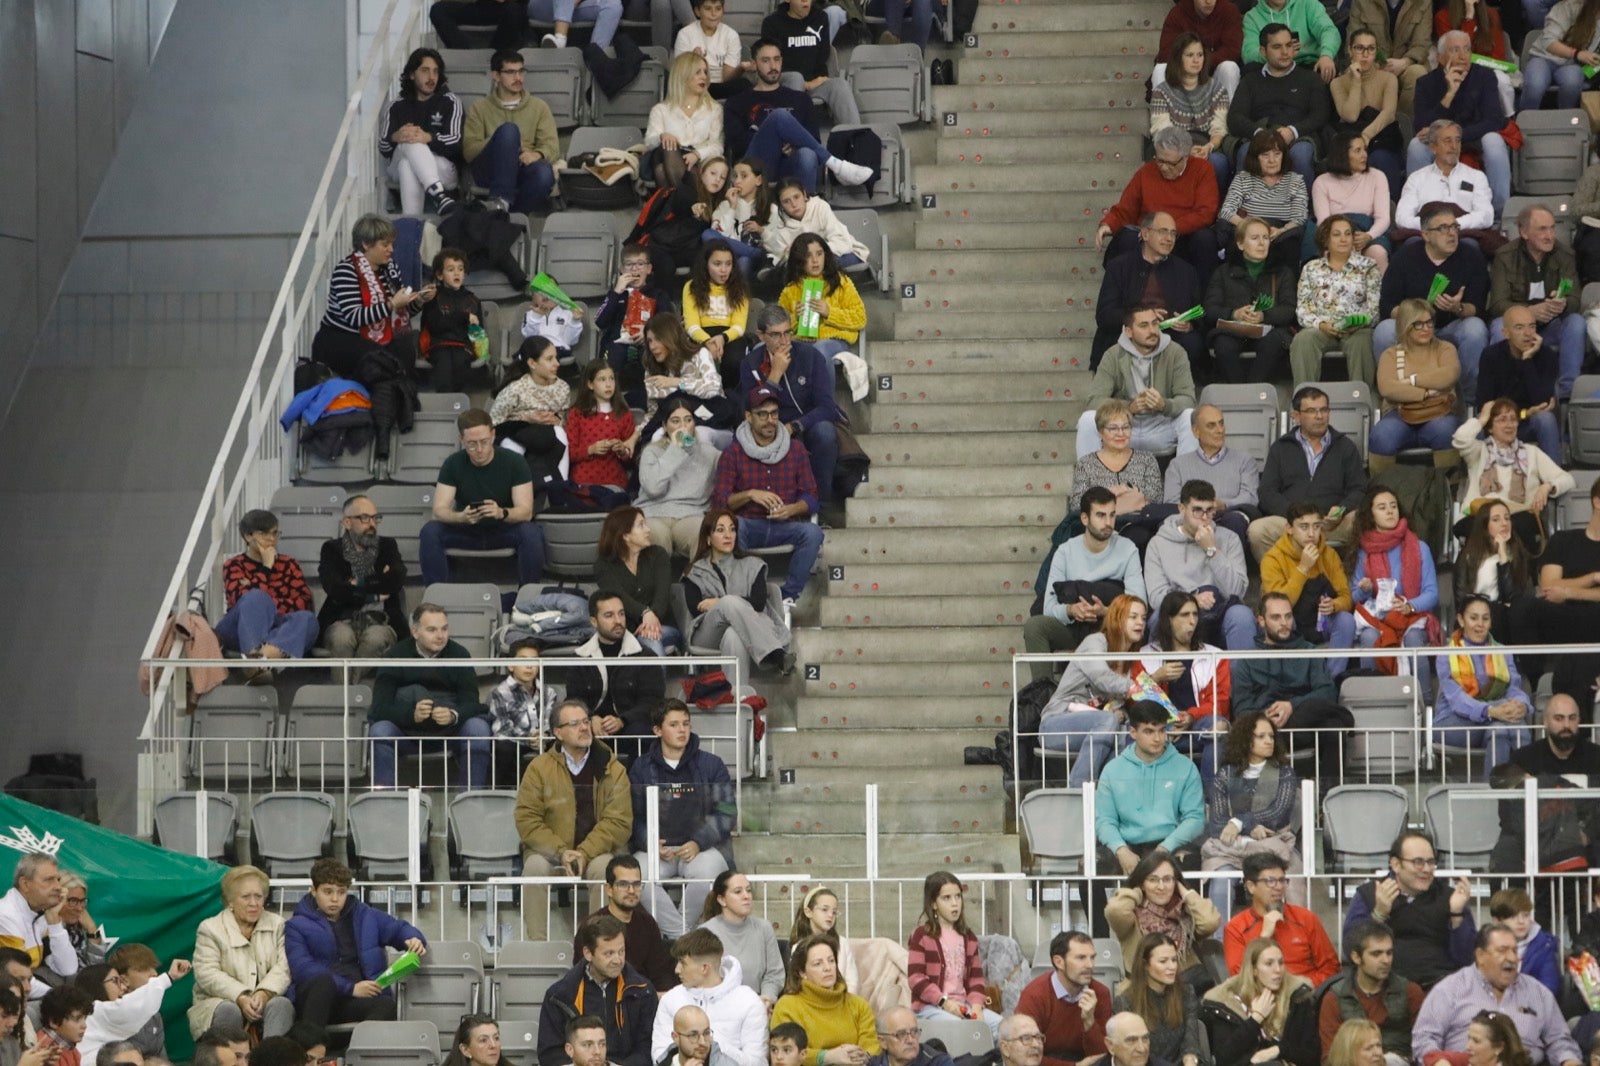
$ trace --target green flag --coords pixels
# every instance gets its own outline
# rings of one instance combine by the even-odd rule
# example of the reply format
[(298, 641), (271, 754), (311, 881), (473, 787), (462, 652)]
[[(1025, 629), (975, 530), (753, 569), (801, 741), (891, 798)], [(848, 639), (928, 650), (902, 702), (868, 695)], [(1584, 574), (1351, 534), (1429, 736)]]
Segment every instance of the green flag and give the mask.
[[(180, 854), (0, 793), (0, 872), (9, 886), (16, 860), (26, 852), (41, 851), (55, 854), (62, 869), (80, 875), (88, 887), (90, 912), (109, 937), (148, 945), (161, 960), (164, 968), (174, 958), (192, 958), (198, 923), (221, 910), (220, 879), (226, 868), (208, 860)], [(169, 1057), (180, 1062), (191, 1057), (192, 1045), (185, 1014), (193, 999), (192, 976), (169, 990), (162, 1003)]]

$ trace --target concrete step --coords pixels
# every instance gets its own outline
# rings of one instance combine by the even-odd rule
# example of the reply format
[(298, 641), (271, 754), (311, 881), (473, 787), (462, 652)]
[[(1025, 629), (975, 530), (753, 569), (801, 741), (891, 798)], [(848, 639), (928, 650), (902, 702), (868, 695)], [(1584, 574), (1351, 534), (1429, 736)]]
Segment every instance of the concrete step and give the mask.
[(1023, 312), (1052, 311), (1064, 314), (1084, 312), (1092, 315), (1100, 290), (1100, 280), (1086, 277), (1044, 281), (1020, 280), (1029, 277), (1037, 279), (1036, 275), (1011, 275), (1017, 280), (918, 282), (913, 297), (901, 297), (900, 310), (911, 311), (963, 313), (984, 313), (998, 310)]
[(1035, 1), (1027, 4), (980, 6), (971, 31), (979, 35), (980, 46), (986, 33), (1070, 33), (1076, 31), (1119, 31), (1142, 41), (1145, 31), (1154, 33), (1150, 46), (1157, 42), (1164, 15), (1161, 10), (1168, 5), (1084, 5), (1065, 3), (1039, 3)]
[(881, 527), (857, 527), (829, 530), (820, 558), (826, 565), (843, 567), (844, 578), (849, 580), (856, 567), (875, 567), (885, 564), (921, 567), (930, 564), (944, 564), (955, 569), (974, 564), (974, 545), (983, 545), (983, 558), (989, 561), (1008, 561), (1033, 568), (1036, 574), (1048, 551), (1048, 534), (1031, 525), (984, 528), (976, 526), (919, 529), (913, 538), (886, 524)]
[(958, 58), (960, 84), (968, 85), (1021, 84), (1110, 84), (1115, 86), (1125, 82), (1142, 85), (1151, 73), (1154, 59), (1137, 53), (1066, 57), (1056, 55), (1026, 57), (994, 54), (993, 48), (989, 48), (990, 55), (980, 56), (968, 51)]
[[(1064, 397), (1056, 400), (998, 405), (984, 405), (980, 413), (969, 403), (908, 404), (897, 402), (882, 402), (869, 409), (868, 418), (871, 431), (876, 433), (905, 432), (991, 433), (1014, 431), (1074, 431), (1084, 405), (1079, 401)], [(1070, 437), (1065, 447), (1071, 450)]]
[[(1005, 833), (1009, 806), (1003, 794), (979, 798), (970, 796), (952, 797), (928, 793), (900, 801), (886, 801), (880, 791), (879, 827), (892, 827), (893, 833)], [(778, 785), (769, 817), (772, 832), (802, 835), (829, 834), (862, 834), (866, 829), (865, 804), (858, 788), (853, 795), (836, 796), (830, 787), (815, 785)], [(975, 731), (973, 745), (987, 742)], [(987, 741), (991, 743), (995, 729), (989, 729)]]
[[(948, 222), (939, 220), (917, 222), (914, 245), (916, 250), (968, 253), (988, 251), (1002, 252), (1033, 251), (1046, 254), (1055, 253), (1072, 257), (1070, 269), (1098, 271), (1103, 254), (1094, 248), (1094, 235), (1105, 211), (1093, 211), (1068, 221), (972, 221)], [(1005, 267), (1010, 273), (1021, 268)], [(1060, 267), (1052, 273), (1063, 273)]]
[(837, 663), (821, 664), (815, 680), (804, 681), (803, 694), (809, 696), (883, 696), (908, 697), (984, 695), (997, 693), (1008, 696), (1012, 691), (1012, 674), (1008, 658), (1004, 663), (959, 663), (929, 662), (912, 665), (904, 663)]
[[(946, 597), (979, 597), (1032, 594), (1032, 583), (1037, 568), (1030, 563), (1008, 562), (981, 562), (957, 569), (941, 568), (939, 572), (931, 572), (927, 565), (909, 564), (872, 564), (849, 567), (839, 579), (829, 581), (824, 587), (823, 603), (836, 599), (861, 600), (867, 602), (882, 602), (900, 599), (919, 599), (933, 592)], [(936, 583), (936, 589), (930, 589), (930, 580)]]
[[(944, 859), (954, 866), (974, 868), (980, 864), (996, 871), (1017, 867), (1017, 838), (994, 834), (884, 833), (880, 837), (880, 871), (884, 877), (921, 877)], [(797, 872), (813, 867), (833, 870), (859, 868), (865, 865), (865, 838), (858, 834), (809, 834), (801, 838), (786, 834), (744, 835), (734, 844), (742, 869), (748, 865), (772, 868), (766, 873)], [(993, 791), (999, 792), (999, 768), (993, 768)], [(920, 772), (922, 788), (927, 789), (926, 772)], [(860, 770), (853, 770), (853, 775), (860, 780)]]
[(979, 339), (990, 341), (1012, 338), (1027, 340), (1046, 338), (1078, 339), (1087, 344), (1096, 330), (1091, 312), (1067, 315), (1054, 311), (1015, 312), (979, 312), (957, 315), (918, 311), (901, 311), (894, 316), (893, 339), (902, 341)]
[(946, 165), (961, 164), (994, 166), (1020, 162), (1047, 162), (1055, 164), (1115, 164), (1130, 172), (1142, 163), (1142, 140), (1134, 134), (1080, 138), (1061, 138), (1005, 136), (950, 137), (937, 139), (934, 162)]
[(919, 196), (918, 230), (926, 223), (938, 222), (975, 228), (996, 223), (1022, 222), (1037, 226), (1077, 223), (1090, 225), (1090, 235), (1108, 209), (1116, 203), (1117, 195), (1109, 191), (1019, 192), (997, 192), (989, 190), (939, 193), (923, 190), (934, 195), (934, 207), (920, 206), (926, 202)]
[(977, 110), (968, 106), (967, 110), (937, 111), (934, 126), (940, 138), (984, 136), (1058, 136), (1091, 137), (1145, 133), (1150, 126), (1146, 110), (1126, 107), (1083, 106), (1066, 113), (1047, 110), (1021, 110), (1010, 112), (989, 109)]
[[(1088, 65), (1104, 62), (1121, 65), (1129, 58), (1142, 60), (1143, 71), (1137, 77), (1142, 81), (1156, 61), (1162, 15), (1157, 20), (1155, 34), (1095, 30), (1074, 32), (1010, 32), (988, 28), (979, 36), (977, 47), (964, 49), (957, 57), (959, 73), (963, 78), (970, 63), (991, 62), (1000, 67), (1005, 60), (1020, 61), (1039, 59), (1081, 60)], [(991, 24), (999, 17), (999, 11), (992, 13)]]
[[(958, 234), (963, 242), (956, 247), (899, 250), (891, 253), (893, 277), (897, 283), (918, 283), (967, 279), (990, 280), (1008, 276), (1029, 279), (1061, 276), (1073, 281), (1085, 280), (1098, 281), (1102, 273), (1101, 255), (1090, 246), (1023, 249), (1013, 246), (1003, 249), (976, 249), (965, 247), (964, 237), (981, 233), (984, 228), (967, 224), (954, 225), (922, 221), (916, 225), (919, 237), (926, 231), (931, 239), (949, 240), (948, 234)], [(1093, 232), (1087, 222), (1078, 227), (1086, 232)]]
[[(899, 627), (878, 627), (870, 631), (800, 628), (794, 633), (793, 646), (798, 661), (830, 667), (836, 664), (861, 663), (868, 664), (938, 662), (953, 664), (996, 662), (1010, 668), (1011, 656), (1022, 652), (1021, 632), (997, 633), (990, 627), (968, 627), (924, 624)], [(1028, 606), (1020, 593), (1016, 598), (1025, 613)]]
[(996, 341), (976, 340), (943, 342), (874, 340), (870, 349), (871, 364), (875, 374), (908, 375), (980, 374), (985, 375), (1035, 371), (1050, 368), (1088, 372), (1089, 340), (1016, 340)]
[(875, 598), (826, 596), (819, 603), (821, 626), (836, 632), (925, 625), (946, 625), (966, 627), (1019, 627), (1027, 620), (1032, 593), (978, 596), (945, 594), (935, 573), (928, 572), (930, 591), (922, 597)]
[(977, 698), (931, 698), (917, 701), (914, 707), (901, 700), (882, 698), (856, 698), (850, 700), (803, 698), (797, 702), (797, 719), (802, 729), (812, 733), (841, 732), (860, 729), (902, 728), (914, 724), (923, 728), (979, 728), (996, 729), (1006, 727), (1010, 720), (1010, 700), (1001, 695)]
[[(889, 469), (928, 466), (963, 466), (972, 459), (972, 439), (964, 433), (930, 433), (920, 435), (863, 433), (857, 438), (876, 468)], [(1051, 474), (1056, 470), (1066, 470), (1064, 477), (1070, 478), (1070, 470), (1075, 460), (1075, 443), (1072, 437), (1057, 431), (997, 433), (983, 447), (985, 462), (1011, 465), (1053, 468), (1042, 473)]]
[(1029, 464), (1024, 466), (965, 466), (955, 470), (948, 466), (906, 467), (885, 467), (881, 477), (875, 478), (859, 488), (854, 498), (887, 499), (931, 498), (959, 499), (990, 496), (1063, 495), (1070, 487), (1071, 473)]
[(1107, 163), (1083, 164), (1067, 167), (1049, 163), (1015, 163), (993, 167), (933, 163), (918, 165), (913, 173), (918, 194), (962, 192), (1035, 192), (1042, 188), (1056, 187), (1064, 190), (1101, 191), (1113, 203), (1135, 168), (1131, 165)]
[(959, 503), (946, 499), (910, 499), (880, 500), (855, 497), (847, 500), (847, 514), (850, 525), (878, 526), (904, 528), (994, 526), (1008, 525), (1040, 527), (1046, 537), (1064, 515), (1064, 493), (1059, 497), (1042, 495), (1020, 496), (970, 497)]
[[(785, 769), (805, 766), (855, 768), (863, 784), (868, 783), (875, 768), (887, 765), (932, 769), (961, 764), (963, 747), (992, 744), (995, 730), (980, 727), (931, 730), (920, 729), (911, 734), (903, 727), (898, 729), (856, 730), (847, 735), (836, 731), (820, 733), (813, 731), (772, 733), (768, 741), (774, 764)], [(861, 793), (859, 787), (845, 790), (847, 796)], [(923, 799), (932, 799), (932, 789)], [(896, 825), (897, 832), (907, 827)], [(788, 829), (786, 822), (778, 827)]]
[(1118, 123), (1129, 122), (1134, 133), (1148, 129), (1148, 111), (1142, 84), (1132, 79), (1094, 84), (988, 85), (968, 84), (964, 76), (960, 85), (932, 86), (934, 114), (939, 117), (952, 112), (959, 116), (968, 115), (975, 121), (988, 114), (1027, 111), (1044, 111), (1064, 113), (1074, 109), (1104, 109), (1110, 112), (1124, 112)]
[(874, 393), (877, 403), (947, 403), (968, 402), (978, 404), (1028, 402), (1032, 401), (1049, 402), (1061, 398), (1073, 399), (1087, 389), (1093, 379), (1087, 371), (1058, 371), (1020, 371), (979, 379), (962, 373), (905, 375), (890, 389), (879, 389)]

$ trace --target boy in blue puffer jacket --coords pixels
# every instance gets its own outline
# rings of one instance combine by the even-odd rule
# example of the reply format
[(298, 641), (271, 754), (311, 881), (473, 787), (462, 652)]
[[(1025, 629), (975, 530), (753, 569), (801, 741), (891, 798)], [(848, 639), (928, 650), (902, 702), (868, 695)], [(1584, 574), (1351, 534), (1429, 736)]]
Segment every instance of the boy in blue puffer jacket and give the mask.
[(369, 1020), (395, 1020), (397, 1003), (389, 991), (380, 988), (374, 979), (388, 967), (384, 947), (426, 954), (426, 942), (421, 932), (409, 923), (369, 906), (348, 893), (354, 875), (346, 865), (332, 859), (320, 859), (311, 868), (312, 890), (303, 897), (285, 928), (285, 946), (290, 966), (291, 983), (288, 995), (296, 1004), (300, 1021), (320, 1027)]

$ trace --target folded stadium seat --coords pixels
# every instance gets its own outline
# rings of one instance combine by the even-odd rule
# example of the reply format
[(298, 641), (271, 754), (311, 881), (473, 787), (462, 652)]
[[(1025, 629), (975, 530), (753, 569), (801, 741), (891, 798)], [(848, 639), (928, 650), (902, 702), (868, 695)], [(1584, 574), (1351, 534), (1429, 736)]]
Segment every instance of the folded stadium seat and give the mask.
[(238, 823), (238, 800), (230, 792), (206, 791), (206, 827), (204, 844), (197, 849), (197, 828), (199, 817), (198, 792), (182, 791), (169, 794), (157, 803), (154, 812), (154, 842), (168, 850), (233, 864)]
[(1407, 824), (1409, 808), (1405, 791), (1393, 785), (1362, 784), (1338, 786), (1327, 791), (1322, 800), (1324, 837), (1332, 858), (1332, 871), (1356, 873), (1370, 872), (1386, 865), (1391, 844)]
[(1576, 466), (1591, 467), (1600, 466), (1600, 375), (1583, 374), (1576, 377), (1567, 409), (1567, 433), (1571, 463)]
[(647, 124), (651, 109), (665, 98), (670, 57), (666, 48), (650, 46), (641, 49), (645, 56), (645, 63), (634, 80), (609, 99), (600, 86), (591, 81), (588, 92), (590, 121), (597, 124), (632, 125), (644, 128)]
[(494, 876), (509, 876), (513, 874), (521, 855), (521, 842), (512, 819), (518, 793), (513, 790), (494, 791), (480, 790), (455, 795), (450, 801), (447, 817), (448, 841), (452, 879), (469, 881), (482, 881)]
[[(287, 718), (282, 750), (282, 773), (299, 787), (334, 788), (364, 777), (367, 771), (368, 744), (364, 740), (372, 696), (367, 684), (334, 684), (303, 685), (294, 694)], [(346, 699), (349, 707), (348, 720), (345, 714)]]
[(857, 209), (842, 209), (835, 212), (836, 218), (848, 228), (853, 237), (868, 248), (871, 254), (866, 261), (853, 266), (844, 267), (845, 272), (857, 278), (876, 281), (879, 292), (888, 292), (890, 285), (890, 250), (887, 234), (883, 231), (877, 211), (869, 208)]
[(880, 122), (908, 125), (931, 119), (931, 96), (928, 85), (928, 66), (919, 48), (915, 44), (861, 45), (852, 50), (843, 75), (853, 88), (863, 121), (869, 124)]
[[(451, 639), (460, 644), (475, 658), (486, 658), (494, 655), (494, 637), (502, 622), (501, 595), (497, 585), (490, 583), (435, 583), (425, 587), (419, 603), (428, 602), (444, 608), (449, 616)], [(494, 668), (484, 667), (477, 670), (479, 677), (494, 675)], [(510, 555), (513, 549), (495, 549), (491, 554)]]
[[(356, 871), (358, 880), (405, 880), (409, 875), (409, 838), (406, 814), (410, 789), (368, 792), (352, 797), (347, 808), (349, 865)], [(418, 827), (422, 880), (431, 880), (432, 866), (429, 844), (431, 829), (431, 796), (421, 790)]]
[(1212, 383), (1202, 390), (1198, 402), (1215, 406), (1223, 412), (1227, 422), (1227, 445), (1251, 456), (1260, 464), (1265, 463), (1268, 450), (1281, 434), (1277, 388), (1273, 385)]
[[(601, 211), (638, 208), (641, 199), (639, 174), (623, 175), (608, 185), (581, 167), (577, 161), (583, 155), (609, 149), (624, 151), (637, 147), (644, 140), (640, 126), (612, 126), (583, 126), (573, 131), (565, 156), (566, 166), (557, 170), (557, 191), (561, 204), (570, 209)], [(567, 286), (568, 278), (556, 275), (558, 281), (571, 296), (584, 298)], [(607, 282), (614, 281), (614, 274)], [(554, 221), (557, 215), (546, 221)]]
[(269, 777), (272, 773), (272, 738), (277, 734), (278, 694), (273, 686), (223, 685), (200, 697), (192, 718), (188, 765), (189, 775), (205, 781), (220, 781), (226, 789)]
[(1086, 848), (1083, 821), (1084, 804), (1082, 790), (1066, 788), (1040, 788), (1027, 793), (1019, 804), (1019, 820), (1029, 853), (1034, 858), (1030, 873), (1042, 876), (1082, 873)]
[[(617, 273), (617, 238), (610, 218), (600, 214), (566, 213), (550, 215), (536, 243), (535, 270), (551, 275), (564, 292), (575, 299), (601, 298), (613, 286)], [(594, 329), (590, 321), (585, 327), (585, 333)]]
[(340, 534), (340, 521), (346, 496), (345, 489), (337, 486), (282, 486), (273, 493), (269, 508), (279, 521), (278, 552), (300, 561), (309, 579), (315, 572), (323, 542)]
[(252, 851), (257, 865), (263, 866), (273, 878), (307, 877), (314, 862), (330, 853), (336, 800), (329, 793), (308, 791), (279, 791), (265, 794), (256, 801), (251, 811), (251, 829)]
[[(510, 1066), (539, 1066), (537, 1052), (537, 1019), (527, 1020), (497, 1016), (500, 1024), (501, 1050), (502, 1060)], [(499, 958), (503, 958), (506, 949), (502, 948)], [(497, 960), (497, 974), (499, 964)]]
[(1507, 199), (1502, 211), (1499, 228), (1508, 240), (1518, 239), (1517, 217), (1526, 207), (1539, 206), (1547, 209), (1556, 217), (1558, 239), (1571, 246), (1577, 235), (1577, 227), (1581, 225), (1579, 217), (1573, 214), (1569, 196), (1548, 197), (1513, 195)]
[(764, 0), (725, 0), (724, 16), (722, 22), (734, 29), (745, 43), (747, 49), (756, 38), (761, 37), (761, 26), (765, 17), (773, 9), (774, 5)]
[(1579, 491), (1570, 492), (1554, 500), (1555, 512), (1554, 531), (1583, 528), (1588, 522), (1591, 515), (1592, 507), (1589, 497), (1580, 485)]
[(415, 414), (413, 429), (408, 433), (396, 433), (389, 463), (388, 480), (408, 484), (436, 484), (440, 467), (447, 457), (460, 449), (459, 433), (456, 423), (457, 417), (472, 405), (466, 393), (424, 393), (419, 394), (420, 410)]
[[(407, 582), (414, 584), (420, 582), (420, 531), (423, 525), (432, 519), (432, 504), (436, 481), (431, 478), (426, 484), (408, 485), (375, 485), (366, 493), (383, 517), (380, 534), (395, 539), (407, 570)], [(408, 610), (418, 602), (413, 591), (408, 597)]]
[(1419, 762), (1418, 727), (1420, 718), (1419, 687), (1415, 678), (1407, 676), (1349, 676), (1341, 684), (1339, 702), (1351, 711), (1356, 725), (1347, 744), (1344, 781), (1365, 781), (1375, 776), (1396, 779), (1410, 775)]
[(1588, 117), (1582, 109), (1565, 110), (1523, 110), (1517, 114), (1517, 124), (1523, 134), (1524, 144), (1520, 150), (1511, 153), (1514, 192), (1530, 196), (1571, 197), (1587, 163), (1592, 134)]
[(543, 529), (546, 543), (546, 573), (557, 577), (583, 579), (592, 578), (597, 554), (600, 531), (607, 516), (603, 513), (562, 514), (556, 513), (541, 513), (535, 519)]
[(508, 1019), (536, 1021), (546, 992), (574, 964), (571, 942), (512, 941), (503, 945), (497, 956), (494, 969), (491, 1012), (505, 1024)]
[(947, 1014), (919, 1021), (922, 1031), (921, 1040), (940, 1040), (951, 1058), (967, 1058), (971, 1061), (976, 1061), (991, 1053), (995, 1046), (994, 1038), (986, 1022), (981, 1019), (960, 1018)]
[[(351, 1033), (349, 1046), (343, 1057), (344, 1066), (438, 1066), (440, 1033), (433, 1021), (365, 1021), (357, 1024)], [(453, 1037), (454, 1025), (447, 1030)]]
[(1499, 804), (1502, 793), (1494, 793), (1485, 782), (1454, 782), (1434, 785), (1428, 789), (1423, 802), (1424, 826), (1432, 836), (1438, 850), (1438, 861), (1443, 868), (1489, 870), (1490, 854), (1499, 838)]
[(835, 125), (829, 133), (829, 139), (837, 134), (868, 127), (875, 132), (881, 142), (880, 177), (878, 181), (860, 186), (845, 186), (834, 180), (830, 171), (823, 174), (829, 184), (825, 197), (838, 214), (840, 208), (878, 207), (911, 202), (909, 174), (909, 157), (905, 151), (898, 126), (881, 120), (867, 125)]
[(429, 943), (427, 953), (421, 957), (421, 966), (399, 984), (398, 1016), (408, 1022), (431, 1021), (438, 1030), (441, 1054), (448, 1051), (456, 1029), (464, 1015), (479, 1013), (485, 981), (482, 948), (475, 940), (437, 940)]

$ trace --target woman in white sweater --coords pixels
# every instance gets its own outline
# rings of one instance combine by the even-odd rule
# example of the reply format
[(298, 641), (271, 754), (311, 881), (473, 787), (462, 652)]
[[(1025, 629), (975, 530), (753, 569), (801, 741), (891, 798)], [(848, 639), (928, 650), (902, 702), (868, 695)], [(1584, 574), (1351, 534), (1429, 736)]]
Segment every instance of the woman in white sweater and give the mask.
[(655, 176), (658, 186), (675, 188), (699, 161), (723, 154), (723, 107), (708, 93), (709, 73), (705, 57), (695, 53), (685, 53), (673, 61), (669, 74), (666, 99), (652, 107), (648, 117), (645, 141), (646, 149), (655, 154)]
[(1518, 440), (1520, 414), (1514, 401), (1503, 398), (1485, 403), (1477, 415), (1464, 421), (1456, 430), (1451, 441), (1468, 468), (1460, 500), (1467, 515), (1455, 532), (1464, 536), (1475, 501), (1500, 500), (1509, 506), (1514, 532), (1535, 557), (1542, 551), (1540, 516), (1549, 499), (1573, 490), (1576, 479), (1536, 445)]
[(789, 178), (779, 186), (777, 208), (762, 235), (765, 248), (775, 264), (784, 265), (787, 260), (790, 246), (801, 233), (814, 233), (820, 236), (839, 259), (840, 266), (853, 266), (866, 261), (869, 251), (865, 245), (856, 240), (845, 225), (839, 221), (828, 204), (818, 196), (809, 196), (798, 181)]

